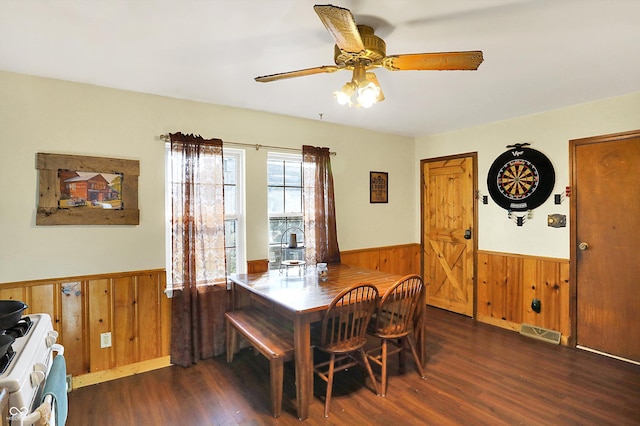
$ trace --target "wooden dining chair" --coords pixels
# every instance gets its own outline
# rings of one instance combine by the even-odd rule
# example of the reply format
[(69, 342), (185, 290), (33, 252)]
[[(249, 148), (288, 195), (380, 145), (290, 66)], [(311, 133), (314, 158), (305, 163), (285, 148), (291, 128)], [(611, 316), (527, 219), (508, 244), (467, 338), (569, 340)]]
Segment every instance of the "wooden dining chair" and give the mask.
[(345, 289), (333, 299), (326, 312), (322, 321), (319, 338), (315, 344), (317, 349), (329, 355), (330, 360), (314, 364), (314, 372), (327, 383), (324, 416), (328, 417), (330, 409), (334, 372), (347, 369), (357, 364), (363, 365), (368, 373), (376, 393), (378, 394), (377, 383), (363, 347), (367, 343), (366, 330), (378, 301), (378, 293), (377, 288), (369, 284), (359, 284)]
[[(421, 377), (425, 378), (424, 370), (416, 349), (416, 341), (414, 333), (414, 322), (417, 313), (421, 312), (420, 305), (423, 300), (424, 285), (422, 279), (419, 275), (412, 274), (404, 276), (385, 292), (379, 302), (368, 329), (368, 333), (380, 339), (380, 345), (368, 351), (367, 356), (370, 361), (381, 366), (381, 395), (386, 397), (387, 385), (387, 360), (389, 356), (398, 353), (401, 370), (404, 368), (404, 352), (408, 343), (409, 348), (413, 356), (416, 366)], [(390, 352), (388, 349), (388, 342), (394, 346)]]

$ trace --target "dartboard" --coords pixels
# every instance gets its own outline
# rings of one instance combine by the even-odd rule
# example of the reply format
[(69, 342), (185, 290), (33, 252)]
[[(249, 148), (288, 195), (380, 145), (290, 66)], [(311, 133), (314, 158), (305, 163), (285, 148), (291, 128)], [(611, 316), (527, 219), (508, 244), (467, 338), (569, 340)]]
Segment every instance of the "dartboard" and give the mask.
[(487, 183), (490, 196), (498, 205), (510, 211), (523, 211), (535, 209), (546, 201), (553, 189), (555, 182), (555, 172), (549, 159), (542, 153), (531, 148), (527, 148), (520, 144), (516, 144), (513, 148), (498, 156), (489, 169)]

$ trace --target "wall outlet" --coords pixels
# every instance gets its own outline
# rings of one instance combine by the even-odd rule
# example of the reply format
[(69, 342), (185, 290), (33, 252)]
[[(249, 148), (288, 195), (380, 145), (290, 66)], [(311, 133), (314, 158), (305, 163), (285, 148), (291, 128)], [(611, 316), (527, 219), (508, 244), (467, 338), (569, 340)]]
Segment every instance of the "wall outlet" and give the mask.
[(101, 333), (100, 336), (100, 347), (103, 348), (107, 348), (112, 346), (111, 337), (111, 332), (107, 332), (105, 333)]

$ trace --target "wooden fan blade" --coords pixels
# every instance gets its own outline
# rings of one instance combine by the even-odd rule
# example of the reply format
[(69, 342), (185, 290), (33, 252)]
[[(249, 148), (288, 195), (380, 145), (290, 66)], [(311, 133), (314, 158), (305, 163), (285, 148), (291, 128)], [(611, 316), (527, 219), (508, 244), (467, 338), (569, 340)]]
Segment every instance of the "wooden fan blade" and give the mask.
[(316, 74), (323, 73), (331, 73), (343, 69), (343, 68), (337, 66), (327, 65), (328, 66), (323, 66), (299, 70), (275, 74), (263, 76), (256, 77), (254, 81), (261, 82), (269, 82), (277, 80), (299, 77)]
[(482, 51), (467, 51), (463, 52), (447, 52), (395, 55), (385, 57), (382, 61), (382, 65), (387, 69), (391, 71), (406, 70), (476, 70), (483, 61), (483, 55)]
[(332, 35), (337, 46), (343, 51), (351, 53), (357, 53), (366, 50), (359, 32), (354, 18), (350, 11), (347, 9), (331, 5), (315, 5), (314, 9), (326, 28)]

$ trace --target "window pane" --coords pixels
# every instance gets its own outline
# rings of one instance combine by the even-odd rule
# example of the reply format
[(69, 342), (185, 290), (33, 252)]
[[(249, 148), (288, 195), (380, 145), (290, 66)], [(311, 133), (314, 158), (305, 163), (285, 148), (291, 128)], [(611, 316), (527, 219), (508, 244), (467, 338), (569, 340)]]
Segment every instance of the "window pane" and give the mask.
[(302, 188), (295, 188), (285, 187), (285, 202), (284, 211), (288, 213), (302, 213)]
[(228, 247), (235, 248), (237, 244), (236, 245), (237, 231), (237, 220), (225, 220), (225, 246)]
[(268, 187), (268, 213), (273, 214), (284, 213), (284, 187)]
[(297, 234), (297, 241), (298, 245), (304, 245), (304, 225), (302, 217), (296, 217), (287, 219), (287, 229), (294, 228), (298, 228), (291, 231)]
[[(299, 217), (277, 217), (269, 219), (269, 251), (268, 257), (270, 269), (278, 269), (283, 255), (283, 243), (286, 248), (289, 242), (289, 235), (294, 232), (297, 236), (297, 242), (299, 247), (304, 247), (304, 242), (303, 219), (300, 215)], [(296, 255), (300, 259), (305, 255), (298, 252)]]
[(236, 273), (237, 271), (236, 264), (237, 266), (237, 260), (236, 258), (237, 252), (235, 248), (227, 248), (226, 251), (227, 273), (231, 274), (232, 273)]
[(236, 157), (224, 157), (223, 161), (224, 161), (223, 165), (224, 171), (224, 184), (236, 184), (236, 174), (237, 176), (236, 167)]
[(302, 186), (302, 180), (301, 163), (297, 162), (285, 162), (285, 185), (290, 186)]
[(284, 185), (284, 161), (268, 160), (268, 168), (267, 172), (268, 180), (268, 185)]
[(233, 215), (237, 214), (236, 188), (235, 186), (225, 185), (224, 190), (225, 215)]
[(281, 242), (282, 235), (286, 228), (287, 223), (285, 218), (273, 218), (269, 220), (269, 244), (275, 244), (279, 245)]
[(270, 246), (269, 249), (269, 255), (268, 259), (270, 263), (270, 266), (273, 270), (275, 267), (275, 269), (279, 268), (280, 261), (281, 257), (281, 250), (279, 246)]

